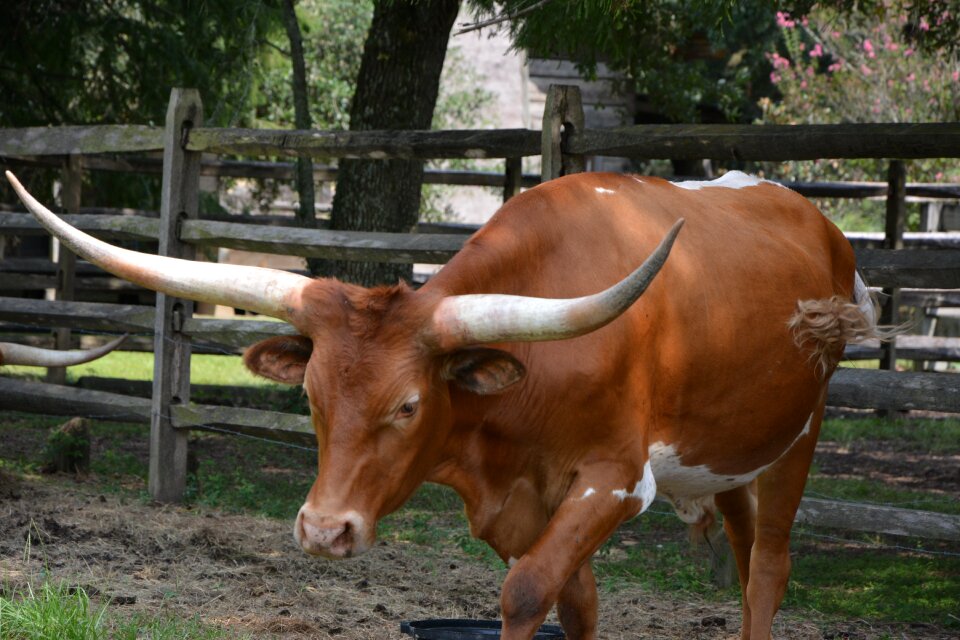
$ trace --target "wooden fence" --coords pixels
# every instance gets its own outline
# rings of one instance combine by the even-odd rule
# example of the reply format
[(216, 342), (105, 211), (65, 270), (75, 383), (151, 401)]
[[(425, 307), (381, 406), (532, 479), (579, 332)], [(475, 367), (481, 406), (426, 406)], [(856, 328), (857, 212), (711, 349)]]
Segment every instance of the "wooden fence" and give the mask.
[[(861, 194), (888, 197), (888, 229), (880, 248), (857, 248), (858, 262), (867, 280), (894, 293), (905, 286), (917, 290), (908, 295), (948, 298), (960, 287), (960, 249), (918, 251), (902, 248), (904, 203), (909, 192), (934, 197), (958, 197), (956, 187), (906, 184), (901, 158), (960, 157), (960, 124), (795, 126), (641, 126), (599, 131), (584, 129), (578, 95), (572, 87), (551, 87), (541, 130), (362, 132), (275, 131), (203, 128), (202, 107), (196, 91), (173, 89), (165, 127), (121, 126), (35, 128), (0, 131), (0, 156), (31, 165), (64, 162), (67, 220), (94, 235), (159, 241), (159, 254), (189, 258), (200, 247), (226, 247), (308, 257), (442, 264), (459, 250), (466, 238), (463, 228), (423, 226), (421, 233), (403, 234), (350, 232), (197, 219), (199, 175), (249, 175), (286, 178), (293, 174), (288, 164), (201, 160), (201, 154), (302, 155), (324, 158), (506, 158), (508, 171), (500, 178), (463, 173), (469, 184), (503, 186), (506, 198), (539, 180), (519, 174), (520, 157), (542, 155), (543, 180), (582, 170), (584, 154), (661, 158), (703, 158), (753, 160), (833, 158), (894, 158), (887, 184), (858, 185)], [(71, 302), (72, 288), (88, 269), (61, 251), (56, 301), (0, 297), (0, 321), (24, 325), (107, 332), (152, 333), (156, 362), (151, 399), (0, 377), (0, 407), (51, 414), (80, 415), (150, 423), (150, 492), (157, 500), (178, 500), (185, 491), (187, 431), (212, 427), (310, 446), (314, 440), (307, 416), (190, 403), (189, 360), (194, 344), (234, 351), (260, 339), (294, 331), (284, 323), (246, 319), (222, 320), (193, 317), (193, 303), (158, 295), (155, 306)], [(922, 409), (960, 413), (960, 379), (948, 374), (842, 369), (834, 376), (829, 395), (830, 405), (885, 410)], [(797, 519), (842, 528), (960, 540), (960, 517), (877, 506), (806, 499)], [(79, 172), (88, 169), (158, 172), (162, 173), (162, 207), (158, 218), (125, 215), (79, 214)], [(41, 233), (38, 225), (26, 214), (0, 213), (0, 234)], [(834, 197), (840, 188), (821, 185), (792, 185), (808, 195)], [(100, 158), (98, 153), (162, 152), (162, 159)], [(887, 348), (880, 353), (889, 369), (897, 355)], [(456, 182), (456, 175), (437, 179)]]

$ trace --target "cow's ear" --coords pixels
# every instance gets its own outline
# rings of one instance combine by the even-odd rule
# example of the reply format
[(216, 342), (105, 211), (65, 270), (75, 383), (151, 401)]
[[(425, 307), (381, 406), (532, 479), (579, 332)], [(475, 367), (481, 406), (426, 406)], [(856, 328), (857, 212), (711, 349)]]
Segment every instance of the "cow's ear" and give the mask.
[(309, 338), (301, 336), (280, 336), (264, 340), (248, 348), (244, 355), (244, 363), (252, 373), (282, 383), (294, 385), (302, 384), (304, 380), (305, 369), (312, 353), (312, 342)]
[(453, 381), (463, 389), (481, 395), (495, 394), (503, 391), (520, 380), (525, 374), (525, 368), (523, 364), (507, 352), (495, 349), (478, 348), (460, 350), (446, 356), (442, 371), (444, 379)]

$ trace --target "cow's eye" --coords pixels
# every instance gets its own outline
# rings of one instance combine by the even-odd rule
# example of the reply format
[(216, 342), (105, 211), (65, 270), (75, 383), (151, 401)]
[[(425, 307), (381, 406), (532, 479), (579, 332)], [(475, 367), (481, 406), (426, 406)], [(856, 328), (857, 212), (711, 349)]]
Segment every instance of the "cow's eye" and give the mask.
[(410, 418), (416, 413), (419, 405), (419, 397), (414, 397), (402, 404), (397, 411), (397, 417), (402, 418)]

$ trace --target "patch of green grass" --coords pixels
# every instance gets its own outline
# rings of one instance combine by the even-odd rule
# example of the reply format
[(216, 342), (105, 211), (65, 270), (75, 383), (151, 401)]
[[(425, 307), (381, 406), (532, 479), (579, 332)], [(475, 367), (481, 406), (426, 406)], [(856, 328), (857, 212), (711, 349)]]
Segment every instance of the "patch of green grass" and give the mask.
[(94, 605), (85, 591), (59, 583), (46, 582), (35, 588), (29, 584), (23, 592), (0, 595), (0, 638), (7, 640), (142, 640), (172, 640), (176, 639), (205, 640), (238, 637), (221, 629), (204, 624), (198, 619), (177, 619), (170, 616), (146, 616), (122, 617), (113, 613), (105, 604)]
[(784, 606), (809, 609), (844, 617), (896, 621), (917, 621), (937, 624), (950, 628), (960, 628), (960, 621), (955, 617), (960, 608), (960, 558), (923, 556), (889, 551), (841, 548), (828, 552), (807, 546), (793, 553), (794, 562)]
[[(120, 378), (131, 380), (152, 380), (154, 362), (153, 353), (115, 351), (95, 361), (67, 368), (67, 381), (74, 384), (80, 377), (89, 376)], [(279, 386), (274, 383), (251, 374), (243, 364), (241, 356), (229, 355), (195, 354), (191, 358), (191, 382), (198, 384), (238, 385), (247, 386)], [(38, 379), (42, 379), (45, 368), (14, 365), (2, 367), (2, 375)]]
[(829, 497), (830, 499), (877, 504), (910, 509), (916, 509), (960, 515), (960, 503), (955, 495), (910, 490), (891, 487), (881, 482), (854, 478), (835, 478), (810, 475), (805, 492), (812, 497)]
[(951, 453), (960, 450), (960, 419), (955, 418), (939, 419), (924, 419), (916, 418), (897, 420), (888, 420), (884, 418), (860, 417), (849, 419), (824, 419), (820, 437), (820, 441), (834, 441), (847, 446), (856, 442), (883, 441), (899, 444), (906, 448), (934, 453)]

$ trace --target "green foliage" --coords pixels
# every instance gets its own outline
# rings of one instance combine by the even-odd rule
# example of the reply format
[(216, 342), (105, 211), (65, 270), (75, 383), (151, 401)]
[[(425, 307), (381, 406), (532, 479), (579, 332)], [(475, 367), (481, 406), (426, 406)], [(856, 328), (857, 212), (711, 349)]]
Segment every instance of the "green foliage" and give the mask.
[[(726, 0), (660, 0), (656, 2), (607, 0), (555, 0), (531, 12), (522, 14), (510, 26), (515, 45), (539, 57), (560, 57), (572, 59), (587, 77), (595, 76), (601, 63), (626, 75), (625, 91), (635, 91), (648, 99), (659, 112), (676, 122), (698, 121), (706, 110), (731, 120), (754, 117), (756, 98), (770, 87), (764, 75), (763, 52), (778, 35), (774, 21), (774, 3), (764, 0), (737, 2)], [(496, 4), (490, 0), (474, 0), (482, 16), (521, 11), (531, 4), (525, 0), (515, 0)]]
[[(372, 18), (373, 0), (302, 0), (296, 4), (303, 37), (310, 114), (315, 129), (347, 129), (349, 124), (349, 110), (362, 55), (364, 42)], [(283, 29), (277, 29), (269, 35), (270, 45), (263, 46), (256, 61), (258, 82), (253, 95), (253, 122), (259, 127), (293, 128), (295, 119), (290, 74), (289, 46)]]
[(953, 453), (960, 450), (960, 420), (955, 418), (941, 419), (926, 419), (912, 418), (908, 420), (891, 420), (884, 418), (857, 418), (855, 419), (828, 419), (824, 420), (820, 436), (820, 441), (834, 441), (846, 446), (880, 441), (896, 445), (898, 449), (909, 451), (924, 451), (932, 453)]

